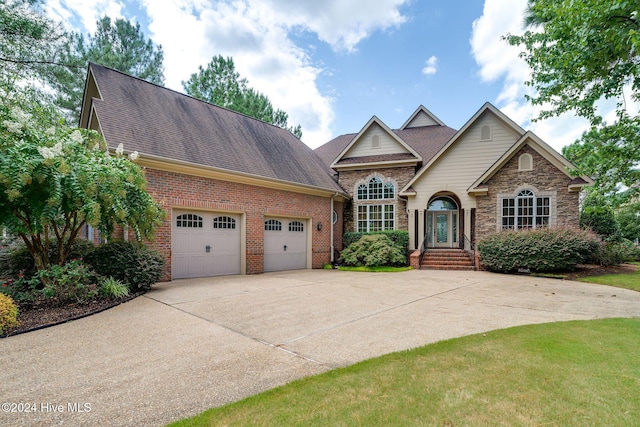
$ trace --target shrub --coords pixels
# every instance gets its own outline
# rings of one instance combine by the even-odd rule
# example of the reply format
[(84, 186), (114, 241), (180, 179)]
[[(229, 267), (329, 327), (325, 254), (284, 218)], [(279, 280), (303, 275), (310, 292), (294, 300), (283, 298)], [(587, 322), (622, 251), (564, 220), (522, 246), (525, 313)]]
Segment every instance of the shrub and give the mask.
[(579, 223), (581, 228), (589, 229), (599, 235), (604, 239), (616, 238), (620, 231), (618, 222), (616, 219), (613, 209), (607, 206), (601, 205), (596, 205), (586, 202), (580, 214)]
[(93, 267), (97, 274), (106, 277), (112, 277), (127, 284), (131, 292), (137, 292), (143, 290), (147, 290), (160, 279), (164, 265), (164, 259), (158, 252), (139, 243), (135, 242), (115, 241), (101, 245), (85, 257), (85, 261)]
[(87, 266), (76, 260), (74, 260), (62, 266), (54, 265), (48, 269), (39, 271), (38, 276), (45, 285), (42, 291), (44, 298), (56, 298), (60, 303), (71, 302), (81, 302), (86, 301), (96, 296), (97, 292), (97, 288), (95, 284), (95, 276), (92, 274)]
[(387, 235), (381, 234), (369, 234), (361, 237), (357, 242), (350, 244), (347, 248), (343, 250), (339, 260), (346, 265), (374, 267), (375, 266), (393, 266), (406, 265), (407, 260), (406, 256), (403, 252)]
[[(35, 275), (37, 271), (34, 260), (31, 254), (24, 243), (20, 242), (16, 246), (9, 254), (9, 264), (7, 267), (7, 274), (11, 277), (18, 277), (19, 274), (29, 277)], [(92, 243), (80, 237), (73, 242), (68, 258), (68, 260), (78, 259), (82, 259), (96, 247)], [(49, 259), (56, 259), (58, 255), (58, 251), (57, 240), (53, 239), (51, 245), (49, 252)]]
[(100, 294), (105, 297), (110, 298), (119, 298), (124, 297), (129, 295), (129, 289), (127, 285), (116, 279), (109, 277), (110, 278), (103, 279), (100, 283)]
[(21, 274), (19, 274), (18, 279), (6, 279), (1, 288), (0, 291), (5, 294), (11, 296), (14, 301), (20, 304), (29, 303), (34, 301), (42, 288), (42, 284), (39, 277), (36, 275), (29, 277), (25, 277)]
[(343, 235), (343, 244), (345, 248), (360, 240), (360, 238), (366, 235), (379, 235), (381, 234), (387, 236), (396, 245), (402, 250), (405, 255), (408, 255), (409, 237), (408, 231), (400, 230), (385, 230), (387, 231), (369, 232), (348, 232)]
[(585, 230), (567, 229), (539, 229), (535, 230), (513, 230), (499, 232), (480, 240), (477, 245), (483, 266), (489, 270), (500, 272), (511, 272), (520, 269), (528, 269), (532, 271), (541, 272), (573, 269), (575, 265), (591, 258), (597, 251), (601, 243), (599, 238), (593, 233)]
[(0, 335), (7, 333), (10, 329), (18, 325), (17, 317), (18, 315), (18, 309), (15, 303), (11, 297), (7, 295), (0, 293)]
[(634, 243), (629, 240), (620, 238), (616, 241), (609, 241), (602, 244), (592, 258), (591, 261), (604, 266), (614, 265), (618, 265), (622, 263), (635, 260), (640, 254), (640, 249), (634, 245)]

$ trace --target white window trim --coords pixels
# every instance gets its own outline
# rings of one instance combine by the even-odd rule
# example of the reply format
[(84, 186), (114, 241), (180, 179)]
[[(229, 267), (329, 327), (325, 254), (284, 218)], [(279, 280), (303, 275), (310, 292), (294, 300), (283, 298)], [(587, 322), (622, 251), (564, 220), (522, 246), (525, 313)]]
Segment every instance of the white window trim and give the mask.
[[(390, 230), (396, 230), (396, 225), (397, 217), (395, 204), (381, 204), (378, 203), (374, 204), (360, 204), (355, 207), (355, 228), (357, 232), (385, 231)], [(364, 208), (366, 215), (366, 230), (362, 230), (360, 227), (360, 208)], [(380, 207), (381, 212), (381, 216), (379, 220), (373, 220), (371, 217), (371, 207)], [(381, 230), (371, 230), (371, 221), (381, 221)], [(385, 218), (385, 215), (387, 207), (392, 207), (393, 219), (389, 220)], [(386, 227), (386, 223), (390, 221), (392, 223), (391, 227)]]
[[(536, 187), (526, 184), (520, 186), (512, 193), (501, 193), (497, 194), (496, 205), (496, 230), (498, 231), (503, 230), (502, 223), (502, 213), (503, 199), (509, 198), (510, 199), (517, 199), (518, 195), (524, 190), (528, 190), (534, 193), (534, 229), (535, 227), (535, 213), (537, 198), (544, 197), (549, 197), (549, 222), (548, 227), (552, 228), (557, 226), (556, 203), (557, 205), (557, 191), (539, 191)], [(517, 225), (517, 214), (514, 220), (514, 225)], [(513, 230), (518, 230), (518, 228), (514, 226)], [(515, 209), (517, 209), (517, 205), (516, 203)]]

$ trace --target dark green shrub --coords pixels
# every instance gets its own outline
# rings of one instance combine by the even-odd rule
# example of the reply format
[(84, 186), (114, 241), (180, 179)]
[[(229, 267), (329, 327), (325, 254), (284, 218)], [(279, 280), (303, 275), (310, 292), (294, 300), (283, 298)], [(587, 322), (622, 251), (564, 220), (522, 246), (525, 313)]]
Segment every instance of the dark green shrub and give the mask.
[(614, 213), (613, 209), (607, 206), (586, 203), (581, 212), (579, 220), (580, 226), (582, 228), (591, 230), (600, 236), (604, 239), (616, 239), (620, 231), (619, 225)]
[(160, 279), (164, 265), (164, 258), (155, 250), (147, 247), (140, 243), (134, 242), (114, 241), (97, 247), (85, 257), (85, 261), (93, 267), (97, 274), (106, 277), (112, 277), (127, 284), (132, 293), (143, 290), (147, 290)]
[[(20, 273), (26, 277), (30, 277), (36, 274), (36, 268), (34, 260), (31, 254), (24, 243), (20, 241), (9, 254), (6, 270), (7, 274), (11, 277), (17, 278)], [(92, 243), (82, 238), (78, 238), (73, 243), (67, 261), (78, 259), (82, 259), (89, 253), (96, 247)], [(53, 239), (51, 245), (49, 252), (49, 259), (53, 260), (57, 258), (58, 254), (57, 240)]]
[(584, 262), (593, 257), (601, 244), (600, 239), (595, 235), (587, 230), (565, 229), (538, 229), (539, 230), (504, 231), (496, 233), (480, 240), (477, 245), (483, 266), (489, 270), (500, 272), (512, 272), (521, 269), (527, 269), (534, 272), (542, 272), (574, 269), (576, 264)]
[(351, 244), (341, 252), (340, 260), (344, 265), (375, 267), (373, 266), (397, 266), (406, 265), (407, 261), (407, 257), (403, 252), (387, 235), (381, 234), (372, 234), (363, 236), (356, 242)]
[(409, 237), (408, 231), (400, 230), (385, 230), (387, 231), (369, 232), (348, 232), (343, 235), (343, 244), (345, 248), (360, 240), (360, 238), (366, 235), (379, 235), (381, 234), (386, 236), (396, 245), (402, 250), (405, 255), (408, 255)]
[(38, 276), (45, 285), (42, 291), (42, 295), (46, 298), (56, 298), (60, 303), (73, 302), (81, 302), (89, 300), (97, 295), (97, 290), (96, 277), (92, 274), (87, 266), (78, 260), (74, 260), (62, 266), (54, 265), (48, 269), (39, 271)]
[(603, 243), (590, 261), (604, 266), (617, 265), (637, 259), (640, 254), (640, 249), (638, 249), (632, 241), (621, 238), (616, 241), (608, 241)]

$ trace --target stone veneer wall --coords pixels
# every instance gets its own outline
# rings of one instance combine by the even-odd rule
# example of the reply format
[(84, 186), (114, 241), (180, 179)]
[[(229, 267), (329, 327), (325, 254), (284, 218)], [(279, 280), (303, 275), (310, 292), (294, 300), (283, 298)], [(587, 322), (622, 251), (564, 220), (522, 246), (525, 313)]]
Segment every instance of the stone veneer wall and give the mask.
[[(415, 176), (415, 167), (411, 166), (406, 167), (371, 169), (339, 172), (339, 183), (352, 198), (352, 201), (344, 205), (345, 210), (344, 215), (344, 232), (355, 232), (356, 205), (360, 204), (395, 204), (396, 225), (395, 223), (396, 230), (408, 230), (408, 219), (406, 201), (398, 197), (398, 192)], [(381, 199), (369, 201), (360, 201), (356, 200), (355, 187), (358, 182), (363, 180), (367, 181), (374, 176), (378, 176), (385, 182), (387, 178), (392, 178), (396, 182), (395, 200)]]
[[(517, 153), (487, 182), (488, 188), (488, 196), (477, 196), (476, 201), (477, 206), (476, 215), (476, 240), (480, 240), (483, 236), (500, 230), (500, 218), (499, 195), (509, 195), (514, 198), (520, 190), (531, 189), (538, 196), (551, 196), (551, 227), (579, 227), (579, 192), (568, 192), (568, 186), (571, 180), (565, 173), (557, 168), (526, 144), (521, 150)], [(518, 165), (519, 155), (529, 153), (533, 160), (533, 171), (518, 171)]]

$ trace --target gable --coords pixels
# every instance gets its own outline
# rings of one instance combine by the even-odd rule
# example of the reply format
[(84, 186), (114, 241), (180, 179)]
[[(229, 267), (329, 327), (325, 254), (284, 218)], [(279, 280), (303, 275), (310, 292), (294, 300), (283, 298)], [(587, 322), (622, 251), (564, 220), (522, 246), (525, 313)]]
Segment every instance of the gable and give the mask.
[(374, 116), (364, 127), (349, 143), (335, 159), (331, 165), (332, 168), (337, 169), (344, 167), (355, 168), (389, 166), (395, 164), (417, 164), (423, 159), (416, 151), (376, 117)]
[(445, 126), (443, 122), (427, 109), (421, 105), (409, 118), (403, 125), (400, 129), (406, 129), (418, 127), (431, 126)]
[(410, 153), (409, 149), (403, 145), (377, 123), (374, 123), (360, 135), (357, 140), (346, 152), (342, 157), (347, 158), (381, 155), (394, 154), (401, 154)]
[(507, 165), (521, 173), (527, 173), (547, 175), (562, 175), (566, 178), (568, 191), (580, 191), (582, 187), (592, 185), (593, 181), (589, 177), (583, 176), (579, 177), (571, 174), (570, 170), (575, 168), (571, 163), (529, 130), (469, 187), (468, 192), (478, 194), (486, 194), (489, 189), (487, 185), (495, 175), (503, 173)]
[[(410, 187), (418, 191), (423, 187), (439, 186), (446, 181), (447, 187), (459, 193), (465, 193), (469, 186), (509, 150), (525, 131), (506, 120), (505, 116), (489, 104), (485, 104), (483, 108), (418, 172), (414, 178), (403, 190), (401, 194), (410, 195), (415, 194), (408, 191)], [(485, 133), (489, 128), (489, 138)]]

